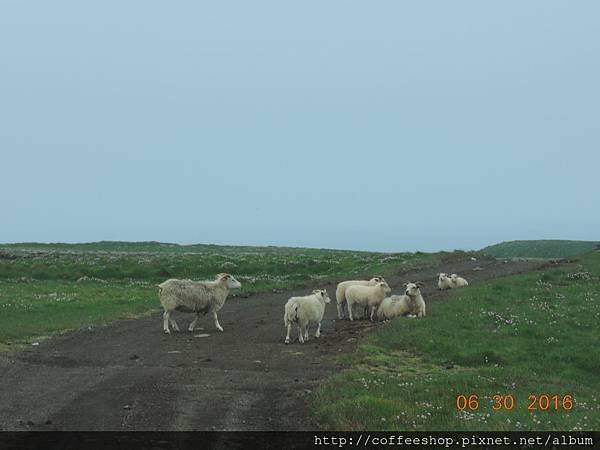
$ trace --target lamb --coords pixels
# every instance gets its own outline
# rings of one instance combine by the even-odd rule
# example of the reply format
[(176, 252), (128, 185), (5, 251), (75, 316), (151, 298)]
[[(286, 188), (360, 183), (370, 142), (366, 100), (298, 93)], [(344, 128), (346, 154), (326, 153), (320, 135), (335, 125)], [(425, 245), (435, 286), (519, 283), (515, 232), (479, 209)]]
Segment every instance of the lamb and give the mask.
[(426, 314), (426, 310), (425, 303), (419, 288), (424, 284), (420, 282), (412, 283), (405, 283), (406, 290), (404, 295), (393, 295), (384, 299), (377, 311), (377, 316), (379, 320), (388, 320), (397, 317), (409, 314), (418, 317), (424, 317)]
[(284, 320), (284, 324), (287, 329), (287, 334), (285, 340), (285, 344), (289, 344), (291, 328), (293, 322), (299, 327), (299, 342), (302, 343), (309, 339), (308, 332), (308, 325), (311, 323), (317, 323), (317, 329), (314, 337), (319, 338), (320, 334), (320, 330), (326, 304), (331, 301), (326, 290), (314, 290), (310, 295), (299, 297), (292, 297), (285, 303)]
[(176, 332), (180, 330), (175, 320), (171, 317), (171, 313), (175, 310), (188, 313), (195, 313), (196, 317), (187, 329), (192, 333), (201, 314), (212, 313), (215, 326), (219, 331), (224, 331), (218, 320), (217, 313), (224, 305), (230, 289), (240, 289), (242, 284), (231, 275), (226, 273), (220, 273), (214, 281), (199, 281), (170, 279), (158, 285), (160, 302), (164, 309), (163, 318), (164, 333), (170, 334), (169, 323)]
[(363, 306), (371, 308), (370, 319), (372, 322), (375, 311), (386, 295), (392, 291), (386, 281), (382, 281), (373, 286), (355, 285), (349, 286), (346, 290), (345, 294), (347, 301), (348, 314), (351, 321), (355, 320), (352, 313), (354, 304), (364, 305)]
[(447, 275), (446, 273), (439, 273), (438, 284), (438, 288), (441, 290), (451, 289), (453, 287), (451, 279)]
[(468, 282), (464, 278), (460, 277), (456, 274), (452, 274), (450, 278), (452, 283), (452, 287), (455, 288), (465, 287), (468, 286)]
[(344, 308), (346, 304), (346, 298), (345, 293), (347, 288), (353, 285), (372, 286), (380, 282), (385, 282), (384, 278), (380, 276), (376, 276), (368, 280), (352, 280), (340, 282), (337, 286), (336, 291), (337, 308), (338, 314), (338, 318), (341, 319), (345, 316), (344, 312)]

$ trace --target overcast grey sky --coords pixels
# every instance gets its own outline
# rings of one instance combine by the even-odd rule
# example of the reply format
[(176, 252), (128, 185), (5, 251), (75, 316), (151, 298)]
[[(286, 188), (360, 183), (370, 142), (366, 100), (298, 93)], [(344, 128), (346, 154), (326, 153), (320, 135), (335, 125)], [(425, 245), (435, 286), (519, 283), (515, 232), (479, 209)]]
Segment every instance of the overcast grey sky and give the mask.
[(599, 239), (600, 149), (600, 3), (592, 1), (415, 1), (409, 2), (305, 1), (301, 2), (263, 1), (40, 1), (0, 0), (0, 193), (1, 197), (0, 242), (36, 241), (151, 240), (192, 243), (305, 246), (394, 251), (476, 248), (502, 240), (544, 238)]

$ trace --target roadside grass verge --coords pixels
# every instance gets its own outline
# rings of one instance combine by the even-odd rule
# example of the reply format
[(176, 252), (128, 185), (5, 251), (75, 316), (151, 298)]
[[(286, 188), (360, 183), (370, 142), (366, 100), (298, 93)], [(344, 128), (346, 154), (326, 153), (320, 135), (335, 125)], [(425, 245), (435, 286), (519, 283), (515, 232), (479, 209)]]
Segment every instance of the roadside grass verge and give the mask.
[[(311, 408), (316, 420), (325, 429), (348, 430), (566, 430), (600, 430), (600, 354), (595, 350), (600, 334), (598, 324), (600, 317), (600, 254), (595, 252), (584, 255), (574, 263), (549, 270), (495, 280), (450, 292), (450, 300), (431, 304), (426, 319), (400, 318), (385, 324), (383, 328), (365, 339), (354, 354), (345, 358), (351, 367), (330, 379), (311, 396)], [(559, 395), (559, 410), (552, 401), (549, 410), (528, 410), (530, 395)], [(479, 407), (475, 410), (458, 411), (455, 398), (460, 395), (478, 395)], [(494, 410), (494, 395), (513, 395), (515, 408)], [(565, 394), (573, 395), (574, 407), (568, 411), (562, 408)]]
[(207, 245), (185, 246), (156, 243), (103, 242), (86, 244), (24, 244), (0, 245), (0, 347), (5, 349), (14, 344), (24, 343), (67, 330), (160, 310), (156, 285), (169, 278), (212, 279), (219, 272), (231, 272), (243, 285), (242, 290), (232, 292), (233, 296), (306, 286), (311, 288), (341, 278), (368, 277), (379, 274), (387, 276), (398, 271), (430, 266), (454, 259), (463, 259), (472, 254), (463, 252), (427, 254), (423, 253), (378, 253), (315, 249), (264, 247), (236, 247)]
[(0, 343), (5, 348), (12, 344), (29, 343), (49, 335), (91, 324), (104, 323), (114, 319), (132, 317), (158, 309), (156, 288), (146, 283), (85, 281), (80, 283), (58, 280), (28, 281), (0, 280)]
[(481, 250), (482, 253), (498, 258), (565, 258), (580, 255), (591, 251), (600, 246), (600, 242), (590, 241), (558, 240), (519, 240), (517, 241), (509, 241), (489, 246)]

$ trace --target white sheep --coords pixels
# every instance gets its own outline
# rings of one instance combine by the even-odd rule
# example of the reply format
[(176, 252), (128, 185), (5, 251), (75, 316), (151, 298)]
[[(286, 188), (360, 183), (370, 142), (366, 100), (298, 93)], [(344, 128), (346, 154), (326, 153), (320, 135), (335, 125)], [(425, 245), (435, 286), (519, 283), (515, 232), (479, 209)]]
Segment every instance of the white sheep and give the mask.
[(468, 286), (468, 282), (464, 278), (460, 277), (456, 274), (451, 274), (450, 278), (452, 283), (452, 287), (454, 288), (458, 288)]
[(241, 288), (241, 284), (230, 274), (222, 273), (213, 281), (199, 281), (170, 279), (158, 285), (160, 302), (164, 309), (163, 318), (164, 333), (170, 333), (169, 322), (175, 331), (179, 331), (178, 325), (171, 315), (174, 310), (189, 313), (195, 313), (196, 317), (187, 329), (192, 332), (201, 314), (212, 313), (215, 326), (219, 331), (224, 331), (218, 321), (217, 313), (224, 305), (230, 289)]
[(439, 273), (438, 284), (438, 288), (441, 290), (451, 289), (453, 287), (451, 279), (447, 275), (446, 273)]
[(284, 310), (284, 324), (287, 329), (287, 334), (285, 340), (285, 344), (290, 343), (290, 335), (292, 323), (296, 324), (299, 330), (299, 342), (304, 344), (304, 341), (309, 339), (308, 332), (308, 325), (311, 323), (317, 323), (317, 329), (314, 337), (319, 338), (320, 334), (320, 330), (326, 304), (331, 301), (326, 290), (314, 290), (310, 295), (298, 297), (292, 297), (286, 302)]
[(423, 285), (421, 282), (411, 283), (405, 283), (406, 290), (404, 295), (393, 295), (384, 299), (378, 309), (377, 316), (379, 320), (388, 320), (395, 317), (403, 316), (409, 314), (418, 317), (424, 317), (426, 314), (426, 308), (424, 300), (420, 291), (419, 287)]
[(354, 320), (352, 311), (355, 304), (371, 308), (370, 319), (372, 322), (375, 311), (385, 297), (385, 295), (391, 292), (391, 290), (387, 282), (384, 281), (372, 286), (356, 285), (349, 286), (346, 290), (345, 294), (347, 301), (348, 314), (351, 321)]
[(385, 282), (384, 278), (380, 276), (376, 276), (368, 280), (352, 280), (340, 282), (337, 286), (336, 291), (336, 295), (338, 318), (340, 319), (344, 318), (345, 314), (344, 312), (344, 308), (346, 305), (346, 298), (345, 293), (347, 288), (353, 285), (372, 286), (380, 282)]

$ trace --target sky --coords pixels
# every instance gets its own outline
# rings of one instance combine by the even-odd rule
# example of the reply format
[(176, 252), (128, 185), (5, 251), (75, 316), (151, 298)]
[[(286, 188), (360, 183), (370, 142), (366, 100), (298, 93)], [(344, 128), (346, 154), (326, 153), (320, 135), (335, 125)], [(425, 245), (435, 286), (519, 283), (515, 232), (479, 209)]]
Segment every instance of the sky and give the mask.
[(168, 242), (298, 246), (385, 251), (476, 249), (499, 241), (519, 239), (600, 239), (600, 23), (600, 3), (592, 1), (569, 2), (548, 0), (485, 2), (476, 1), (364, 2), (344, 0), (290, 2), (272, 1), (200, 1), (104, 0), (100, 2), (0, 0), (0, 242), (85, 242), (101, 240), (154, 240)]

